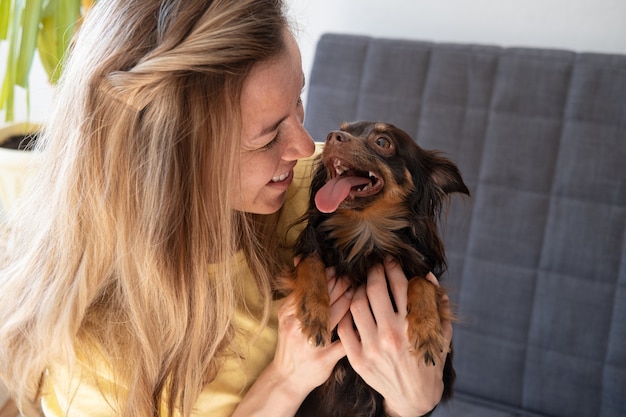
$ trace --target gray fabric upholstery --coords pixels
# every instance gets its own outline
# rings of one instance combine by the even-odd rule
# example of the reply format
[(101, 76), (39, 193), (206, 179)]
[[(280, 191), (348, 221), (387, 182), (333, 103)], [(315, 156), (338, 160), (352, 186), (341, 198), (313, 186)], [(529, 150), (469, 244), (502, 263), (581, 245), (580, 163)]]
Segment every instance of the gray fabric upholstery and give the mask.
[(329, 34), (321, 37), (309, 81), (305, 124), (315, 139), (321, 141), (344, 120), (386, 120), (408, 131), (422, 147), (442, 150), (458, 164), (472, 193), (471, 199), (454, 199), (444, 227), (449, 269), (442, 282), (449, 288), (460, 319), (455, 328), (455, 365), (458, 375), (456, 400), (437, 409), (435, 416), (503, 416), (626, 417), (626, 56), (574, 53), (565, 51), (443, 44)]

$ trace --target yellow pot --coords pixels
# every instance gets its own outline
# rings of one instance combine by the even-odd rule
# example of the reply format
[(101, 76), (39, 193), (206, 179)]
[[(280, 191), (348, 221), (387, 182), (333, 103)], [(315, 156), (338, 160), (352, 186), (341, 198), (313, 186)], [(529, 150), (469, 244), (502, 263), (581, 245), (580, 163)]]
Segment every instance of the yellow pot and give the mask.
[[(29, 172), (33, 167), (36, 156), (35, 152), (23, 150), (17, 150), (0, 147), (0, 201), (1, 209), (6, 211), (11, 209), (23, 188), (25, 180)], [(16, 135), (31, 134), (39, 129), (40, 126), (28, 123), (16, 123), (0, 127), (0, 145), (11, 137)]]

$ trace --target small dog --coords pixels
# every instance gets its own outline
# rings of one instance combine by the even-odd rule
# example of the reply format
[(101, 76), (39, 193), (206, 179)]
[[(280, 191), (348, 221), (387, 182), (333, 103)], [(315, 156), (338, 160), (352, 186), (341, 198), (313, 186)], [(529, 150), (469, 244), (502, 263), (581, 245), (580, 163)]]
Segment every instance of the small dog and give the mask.
[[(294, 253), (301, 259), (287, 283), (287, 292), (293, 292), (298, 306), (297, 315), (307, 336), (318, 346), (325, 345), (338, 336), (329, 330), (330, 310), (325, 271), (326, 267), (335, 266), (337, 276), (346, 277), (354, 288), (365, 283), (368, 269), (389, 255), (398, 261), (409, 279), (408, 298), (408, 335), (416, 353), (428, 364), (434, 364), (440, 353), (446, 348), (440, 320), (453, 320), (447, 305), (442, 299), (445, 291), (424, 278), (430, 270), (439, 277), (446, 267), (444, 248), (438, 233), (437, 220), (448, 195), (454, 192), (470, 195), (457, 167), (437, 153), (420, 148), (407, 133), (390, 124), (378, 122), (343, 123), (340, 129), (329, 133), (321, 158), (321, 163), (315, 172), (311, 187), (310, 207), (306, 215), (307, 225), (297, 240)], [(385, 416), (382, 397), (359, 377), (344, 357), (336, 366), (330, 378), (308, 396), (298, 411), (298, 416)], [(455, 375), (449, 353), (444, 368), (444, 400), (450, 398)]]

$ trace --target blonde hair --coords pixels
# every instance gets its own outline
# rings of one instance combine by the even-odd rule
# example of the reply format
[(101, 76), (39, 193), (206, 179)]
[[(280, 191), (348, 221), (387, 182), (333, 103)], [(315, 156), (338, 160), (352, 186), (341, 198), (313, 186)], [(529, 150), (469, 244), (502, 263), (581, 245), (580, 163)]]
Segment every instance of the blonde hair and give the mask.
[(284, 48), (284, 35), (287, 25), (281, 0), (109, 0), (98, 2), (82, 26), (60, 82), (55, 110), (41, 140), (39, 169), (12, 226), (15, 241), (10, 258), (0, 273), (0, 375), (24, 407), (36, 398), (41, 376), (50, 360), (74, 358), (77, 346), (97, 346), (123, 386), (130, 390), (115, 401), (121, 416), (158, 415), (163, 401), (171, 414), (174, 409), (189, 416), (202, 387), (218, 373), (220, 356), (236, 331), (231, 320), (236, 299), (229, 259), (242, 247), (266, 302), (266, 317), (271, 296), (271, 281), (278, 267), (276, 258), (266, 256), (268, 234), (258, 231), (269, 224), (264, 218), (234, 211), (225, 197), (236, 172), (241, 127), (240, 94), (244, 80), (256, 63), (276, 57)]

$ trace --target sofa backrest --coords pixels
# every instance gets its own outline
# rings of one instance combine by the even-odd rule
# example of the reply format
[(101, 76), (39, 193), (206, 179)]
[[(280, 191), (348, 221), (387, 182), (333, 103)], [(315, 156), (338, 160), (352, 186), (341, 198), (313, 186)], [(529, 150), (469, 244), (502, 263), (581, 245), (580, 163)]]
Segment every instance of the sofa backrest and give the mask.
[(449, 267), (442, 281), (449, 289), (460, 319), (455, 328), (456, 395), (522, 415), (598, 417), (626, 416), (626, 56), (575, 53), (565, 51), (444, 44), (332, 34), (321, 37), (308, 83), (305, 125), (316, 141), (321, 141), (344, 120), (380, 120), (390, 122), (412, 134), (421, 147), (443, 151), (458, 164), (472, 193), (471, 199), (453, 199), (444, 228)]

